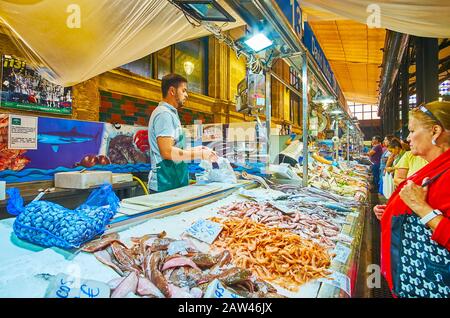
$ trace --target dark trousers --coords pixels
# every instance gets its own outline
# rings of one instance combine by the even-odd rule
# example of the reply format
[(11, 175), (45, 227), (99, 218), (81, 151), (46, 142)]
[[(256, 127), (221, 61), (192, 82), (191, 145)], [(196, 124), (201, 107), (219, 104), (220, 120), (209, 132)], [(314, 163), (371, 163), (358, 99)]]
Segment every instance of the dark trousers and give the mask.
[(374, 188), (377, 192), (378, 191), (380, 178), (380, 164), (372, 164), (372, 170), (373, 180)]

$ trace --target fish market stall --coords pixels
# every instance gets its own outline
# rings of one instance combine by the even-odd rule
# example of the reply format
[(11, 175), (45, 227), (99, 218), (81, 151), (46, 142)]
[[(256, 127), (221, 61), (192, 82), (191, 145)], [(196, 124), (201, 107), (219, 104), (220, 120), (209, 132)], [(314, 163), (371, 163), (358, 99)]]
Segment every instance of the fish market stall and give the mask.
[[(288, 180), (274, 180), (279, 184), (274, 184), (270, 187), (288, 195), (283, 198), (285, 201), (278, 200), (276, 205), (286, 211), (294, 208), (305, 211), (309, 211), (309, 216), (316, 217), (321, 216), (320, 224), (324, 229), (317, 229), (302, 222), (302, 227), (294, 228), (296, 232), (308, 236), (332, 249), (334, 256), (330, 267), (334, 280), (325, 282), (321, 286), (318, 297), (352, 297), (358, 271), (359, 257), (365, 214), (369, 207), (369, 167), (352, 162), (348, 163), (340, 162), (338, 167), (322, 163), (322, 160), (317, 160), (310, 163), (309, 172), (310, 177), (309, 182), (310, 187), (302, 188)], [(301, 170), (293, 168), (297, 173), (301, 176)], [(288, 223), (285, 227), (292, 228)]]
[[(108, 262), (104, 250), (94, 243), (85, 247), (92, 250), (101, 249), (94, 254), (77, 251), (68, 251), (56, 248), (42, 248), (17, 239), (12, 232), (13, 219), (1, 220), (0, 233), (2, 239), (0, 296), (5, 297), (45, 297), (49, 284), (49, 280), (57, 274), (62, 273), (104, 283), (110, 283), (114, 288), (111, 296), (126, 297), (134, 287), (128, 287), (134, 284), (135, 277), (126, 276), (127, 281), (117, 282), (121, 277), (114, 269), (103, 264)], [(130, 249), (124, 249), (125, 245), (129, 247), (135, 242), (143, 242), (151, 238), (158, 239), (157, 235), (150, 234), (165, 232), (169, 242), (179, 240), (183, 232), (195, 221), (217, 215), (216, 212), (220, 207), (241, 199), (235, 194), (207, 206), (191, 211), (161, 218), (155, 218), (118, 233), (120, 237), (120, 244), (114, 240), (110, 241), (113, 252), (121, 264), (115, 269), (119, 272), (127, 266), (126, 259)], [(288, 296), (306, 297), (316, 294), (319, 287), (317, 283), (304, 286), (296, 295), (285, 291)], [(174, 297), (189, 297), (186, 292), (173, 286), (166, 293)], [(247, 279), (250, 275), (248, 271), (235, 269)], [(153, 247), (164, 249), (164, 241), (160, 241)], [(269, 286), (260, 287), (268, 293), (275, 291)], [(192, 247), (206, 252), (205, 246), (196, 242), (200, 246)], [(144, 281), (144, 288), (154, 288), (148, 282)], [(195, 295), (198, 290), (193, 287), (189, 291)], [(260, 282), (256, 280), (255, 285), (262, 286)], [(165, 266), (173, 266), (165, 262)], [(141, 290), (141, 294), (148, 293)], [(131, 268), (133, 264), (127, 263)], [(201, 265), (201, 260), (196, 263)], [(253, 293), (259, 291), (253, 289)], [(134, 291), (139, 287), (135, 286)], [(224, 261), (229, 263), (229, 259)], [(117, 286), (121, 287), (117, 290)]]
[[(350, 290), (343, 285), (345, 281), (336, 272), (349, 277), (349, 285), (353, 285), (357, 266), (364, 211), (358, 204), (322, 190), (311, 187), (283, 192), (271, 189), (242, 187), (242, 182), (231, 191), (222, 185), (210, 185), (211, 189), (193, 185), (184, 191), (190, 198), (179, 197), (154, 199), (150, 206), (140, 206), (145, 210), (130, 212), (139, 199), (122, 201), (117, 213), (108, 226), (107, 234), (99, 240), (88, 242), (78, 249), (43, 248), (20, 239), (13, 233), (13, 218), (0, 221), (1, 253), (0, 296), (5, 297), (51, 297), (55, 291), (55, 280), (64, 277), (77, 277), (90, 282), (101, 291), (97, 296), (112, 297), (335, 297), (345, 297)], [(213, 221), (217, 237), (209, 237), (208, 243), (191, 234), (198, 224)], [(339, 282), (338, 287), (334, 287), (333, 282)], [(262, 179), (246, 175), (250, 179)], [(227, 292), (215, 293), (217, 289)], [(329, 280), (330, 274), (336, 280)]]

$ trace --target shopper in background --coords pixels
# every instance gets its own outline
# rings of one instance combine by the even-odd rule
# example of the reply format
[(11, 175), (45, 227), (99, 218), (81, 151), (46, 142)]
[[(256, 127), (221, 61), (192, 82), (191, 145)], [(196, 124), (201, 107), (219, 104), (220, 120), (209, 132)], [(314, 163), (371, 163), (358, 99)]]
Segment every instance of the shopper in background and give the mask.
[(402, 138), (401, 143), (402, 147), (404, 151), (410, 151), (410, 149), (409, 142), (407, 140), (403, 140)]
[(400, 140), (394, 137), (389, 143), (388, 151), (392, 154), (390, 155), (386, 163), (386, 166), (383, 172), (384, 174), (382, 178), (380, 178), (380, 182), (382, 182), (382, 193), (385, 198), (389, 199), (395, 189), (394, 178), (395, 169), (394, 165), (399, 161), (404, 152), (401, 146)]
[(448, 265), (450, 261), (450, 131), (450, 102), (433, 102), (416, 108), (410, 112), (409, 128), (410, 132), (408, 138), (411, 148), (411, 154), (427, 160), (428, 164), (411, 176), (397, 188), (385, 206), (375, 206), (374, 211), (376, 215), (381, 221), (382, 230), (381, 241), (381, 259), (382, 271), (393, 294), (400, 297), (450, 297), (450, 270)]
[(381, 144), (382, 140), (380, 136), (377, 135), (372, 138), (372, 148), (367, 154), (372, 164), (371, 171), (372, 169), (373, 181), (374, 189), (378, 190), (379, 185), (380, 171), (380, 160), (383, 152)]
[(406, 152), (403, 148), (400, 140), (399, 140), (395, 138), (390, 142), (388, 149), (391, 154), (386, 164), (385, 172), (390, 173), (395, 173), (397, 164), (405, 153)]
[(161, 86), (163, 99), (152, 113), (149, 122), (149, 137), (151, 161), (152, 166), (149, 175), (149, 187), (151, 191), (156, 192), (166, 191), (188, 185), (189, 179), (187, 161), (199, 159), (212, 161), (216, 161), (218, 158), (215, 152), (208, 148), (200, 146), (185, 150), (185, 138), (178, 114), (178, 110), (182, 108), (188, 97), (187, 88), (187, 80), (179, 74), (168, 74), (162, 78)]
[(394, 137), (394, 135), (388, 135), (384, 137), (383, 146), (383, 153), (380, 160), (380, 170), (379, 187), (379, 191), (377, 191), (381, 194), (383, 194), (383, 178), (385, 174), (385, 168), (388, 160), (391, 155), (391, 153), (388, 148), (389, 148), (390, 143)]
[(414, 155), (411, 151), (406, 151), (402, 157), (396, 165), (396, 169), (394, 177), (394, 184), (397, 186), (402, 182), (419, 170), (429, 163), (422, 157)]

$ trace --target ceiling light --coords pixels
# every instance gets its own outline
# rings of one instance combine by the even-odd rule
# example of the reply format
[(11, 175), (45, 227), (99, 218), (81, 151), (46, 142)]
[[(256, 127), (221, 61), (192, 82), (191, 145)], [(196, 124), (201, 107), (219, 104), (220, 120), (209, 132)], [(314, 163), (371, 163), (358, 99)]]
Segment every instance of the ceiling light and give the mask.
[(264, 49), (265, 49), (273, 44), (273, 42), (267, 38), (264, 34), (260, 33), (254, 35), (250, 38), (248, 40), (244, 41), (244, 43), (256, 52), (260, 51)]
[(191, 75), (193, 73), (195, 66), (192, 62), (188, 61), (187, 61), (183, 64), (185, 72), (187, 75)]
[(236, 20), (221, 6), (214, 0), (172, 0), (172, 2), (184, 11), (195, 18), (201, 21), (207, 21), (230, 22), (236, 22)]

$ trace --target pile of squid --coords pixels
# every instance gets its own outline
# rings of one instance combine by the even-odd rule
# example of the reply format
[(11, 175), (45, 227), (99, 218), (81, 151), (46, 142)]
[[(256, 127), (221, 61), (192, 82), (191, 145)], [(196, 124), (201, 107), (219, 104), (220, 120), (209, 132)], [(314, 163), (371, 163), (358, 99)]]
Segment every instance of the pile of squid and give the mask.
[(200, 252), (188, 237), (178, 240), (166, 237), (166, 232), (130, 238), (133, 244), (130, 248), (121, 242), (117, 233), (108, 234), (81, 247), (83, 251), (93, 254), (99, 261), (115, 270), (121, 276), (108, 283), (111, 288), (111, 298), (135, 297), (160, 298), (201, 298), (205, 296), (205, 292), (212, 281), (218, 280), (231, 292), (243, 297), (251, 298), (282, 297), (273, 286), (257, 278), (250, 270), (237, 267), (231, 263), (232, 257), (228, 249), (214, 255)]
[(269, 202), (264, 203), (246, 202), (238, 202), (222, 208), (218, 212), (219, 214), (227, 217), (249, 218), (253, 221), (272, 227), (286, 229), (298, 235), (303, 238), (308, 239), (328, 248), (334, 248), (337, 241), (347, 242), (345, 236), (340, 235), (342, 225), (338, 222), (344, 223), (344, 219), (333, 219), (324, 213), (305, 213), (298, 211), (288, 214), (282, 212), (275, 207)]

